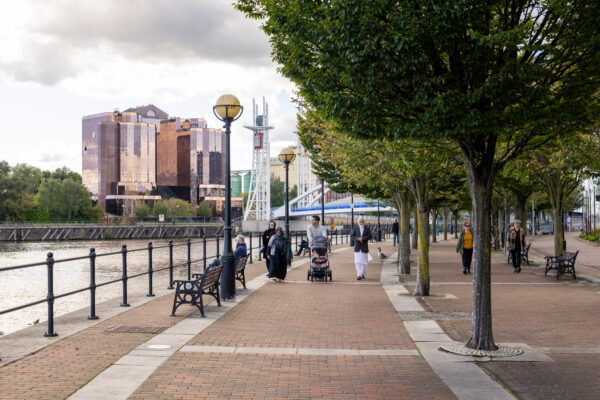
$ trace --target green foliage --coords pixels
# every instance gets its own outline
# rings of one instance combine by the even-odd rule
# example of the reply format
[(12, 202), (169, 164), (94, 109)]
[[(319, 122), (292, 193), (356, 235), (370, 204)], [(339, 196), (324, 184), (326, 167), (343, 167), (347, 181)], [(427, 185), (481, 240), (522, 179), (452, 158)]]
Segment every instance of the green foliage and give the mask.
[(180, 199), (172, 198), (167, 200), (160, 200), (154, 203), (152, 212), (155, 217), (157, 217), (161, 214), (164, 214), (165, 216), (170, 218), (175, 217), (181, 217), (196, 216), (196, 210), (194, 206), (187, 202)]
[(275, 176), (276, 175), (271, 174), (270, 185), (270, 207), (278, 207), (283, 206), (285, 197), (285, 184), (280, 178)]
[(198, 216), (205, 217), (211, 217), (212, 215), (212, 210), (210, 206), (206, 201), (201, 201), (196, 208), (196, 212)]
[(152, 209), (152, 213), (157, 219), (161, 214), (166, 217), (168, 214), (169, 207), (168, 206), (168, 201), (166, 200), (158, 200), (160, 201), (155, 201)]
[(136, 204), (133, 211), (136, 218), (144, 219), (148, 217), (150, 214), (150, 209), (148, 205), (144, 203), (140, 203)]
[(35, 167), (25, 164), (17, 164), (12, 168), (3, 160), (0, 164), (0, 220), (27, 221), (38, 221), (43, 222), (87, 219), (91, 217), (95, 219), (95, 215), (91, 214), (92, 208), (90, 194), (82, 184), (80, 175), (64, 167), (53, 172), (43, 171)]
[(62, 220), (83, 219), (89, 214), (92, 209), (90, 194), (86, 188), (81, 184), (69, 177), (61, 181), (55, 178), (44, 179), (39, 186), (38, 191), (34, 198), (35, 202), (35, 206), (39, 208), (40, 212), (49, 214), (52, 220)]

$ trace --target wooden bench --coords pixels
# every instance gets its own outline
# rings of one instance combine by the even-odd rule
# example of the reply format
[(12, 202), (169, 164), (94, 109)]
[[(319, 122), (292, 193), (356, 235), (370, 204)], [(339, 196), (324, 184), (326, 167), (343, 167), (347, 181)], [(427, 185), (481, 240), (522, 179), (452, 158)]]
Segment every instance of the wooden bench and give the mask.
[(219, 307), (221, 307), (220, 299), (219, 282), (220, 277), (223, 266), (219, 265), (208, 268), (203, 275), (194, 275), (198, 277), (196, 280), (175, 280), (176, 288), (172, 312), (171, 316), (175, 316), (176, 309), (183, 304), (190, 304), (199, 308), (202, 317), (205, 317), (202, 295), (209, 295), (214, 297), (217, 301)]
[[(529, 262), (528, 255), (531, 244), (532, 243), (528, 244), (524, 250), (521, 250), (521, 260), (527, 263), (527, 265), (531, 264)], [(508, 254), (507, 258), (507, 262), (509, 265), (512, 261), (512, 252), (509, 251)]]
[(249, 256), (245, 256), (247, 257), (241, 257), (236, 260), (235, 267), (235, 279), (241, 282), (243, 286), (244, 289), (246, 289), (245, 274), (245, 268)]
[(571, 274), (576, 281), (575, 263), (579, 251), (574, 253), (565, 251), (559, 256), (546, 256), (545, 277), (549, 271), (556, 268), (557, 272), (556, 279), (558, 280), (562, 274), (567, 272)]

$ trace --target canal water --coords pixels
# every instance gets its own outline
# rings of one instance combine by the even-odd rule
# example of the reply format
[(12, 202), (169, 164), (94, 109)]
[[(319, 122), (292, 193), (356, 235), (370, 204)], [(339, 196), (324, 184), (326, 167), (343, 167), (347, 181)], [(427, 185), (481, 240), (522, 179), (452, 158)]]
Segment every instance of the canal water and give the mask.
[[(45, 261), (48, 252), (53, 252), (55, 260), (89, 255), (90, 248), (96, 249), (96, 285), (122, 277), (122, 254), (101, 257), (100, 255), (121, 250), (121, 245), (126, 243), (128, 250), (147, 248), (149, 241), (131, 240), (129, 241), (102, 241), (80, 242), (73, 241), (57, 242), (0, 242), (0, 268), (10, 266), (41, 262)], [(45, 298), (47, 294), (47, 267), (44, 265), (17, 270), (0, 271), (0, 311)], [(54, 294), (57, 295), (89, 286), (90, 278), (90, 263), (87, 259), (54, 264)], [(0, 332), (5, 335), (47, 320), (47, 304), (43, 303), (25, 309), (6, 314), (0, 316)], [(89, 307), (89, 291), (57, 299), (54, 305), (55, 317), (80, 309)], [(127, 259), (128, 276), (148, 271), (148, 250), (137, 252), (128, 252)], [(96, 296), (96, 303), (122, 296), (122, 285), (120, 281), (97, 289)], [(128, 280), (128, 293), (148, 293), (148, 276), (144, 275)], [(168, 265), (169, 253), (168, 248), (155, 249), (152, 254), (154, 270)], [(173, 248), (174, 265), (187, 261), (187, 246), (183, 240), (173, 240), (173, 244), (185, 244)], [(163, 288), (168, 287), (168, 270), (153, 274), (153, 286)], [(201, 260), (203, 256), (203, 245), (201, 240), (197, 243), (193, 240), (191, 255), (191, 260)], [(207, 266), (216, 255), (216, 244), (214, 240), (207, 241)], [(182, 266), (174, 270), (174, 279), (185, 279), (187, 275), (187, 266)], [(203, 265), (201, 261), (192, 265), (192, 273), (202, 272)], [(169, 240), (151, 240), (154, 247), (167, 245)], [(220, 245), (222, 252), (222, 241)]]

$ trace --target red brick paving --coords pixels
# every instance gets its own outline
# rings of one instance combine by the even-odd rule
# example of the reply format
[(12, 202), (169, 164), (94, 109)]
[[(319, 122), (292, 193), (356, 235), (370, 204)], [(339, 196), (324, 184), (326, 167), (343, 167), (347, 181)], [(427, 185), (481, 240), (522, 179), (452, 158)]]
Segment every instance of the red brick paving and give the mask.
[[(520, 274), (513, 273), (503, 254), (495, 253), (492, 268), (492, 306), (494, 338), (496, 342), (525, 343), (534, 347), (599, 348), (600, 316), (600, 285), (582, 281), (576, 282), (565, 276), (558, 284), (554, 277), (544, 277), (544, 270), (538, 266), (525, 266)], [(489, 362), (479, 364), (521, 399), (600, 399), (600, 354), (551, 354), (552, 362)], [(431, 248), (431, 266), (432, 294), (454, 294), (458, 299), (427, 298), (423, 300), (430, 311), (457, 311), (470, 312), (472, 308), (472, 285), (447, 284), (451, 282), (466, 282), (471, 280), (469, 275), (463, 275), (460, 269), (460, 260), (454, 249), (455, 241), (435, 243)], [(470, 334), (471, 320), (442, 321), (442, 326), (453, 339), (466, 342)]]
[(451, 392), (432, 372), (422, 358), (411, 356), (297, 356), (275, 355), (177, 353), (164, 364), (132, 395), (130, 399), (213, 399), (217, 398), (230, 399), (392, 399), (455, 399)]
[[(173, 299), (172, 295), (167, 295), (118, 315), (50, 345), (33, 354), (0, 368), (0, 399), (62, 399), (75, 391), (121, 357), (155, 335), (147, 333), (106, 333), (112, 328), (120, 326), (169, 327), (195, 312), (197, 308), (183, 306), (178, 309), (176, 318), (170, 316)], [(249, 279), (264, 273), (264, 263), (248, 265), (247, 275)], [(212, 297), (205, 297), (206, 302), (214, 301)]]
[[(273, 399), (277, 398), (378, 399), (455, 399), (453, 395), (420, 356), (338, 356), (215, 354), (181, 352), (174, 355), (153, 374), (133, 395), (133, 399), (182, 398)], [(218, 346), (357, 349), (416, 349), (380, 285), (371, 284), (379, 281), (381, 262), (372, 262), (365, 281), (357, 282), (351, 249), (331, 256), (332, 269), (335, 283), (306, 282), (306, 265), (290, 272), (285, 283), (269, 282), (190, 341), (190, 345)]]

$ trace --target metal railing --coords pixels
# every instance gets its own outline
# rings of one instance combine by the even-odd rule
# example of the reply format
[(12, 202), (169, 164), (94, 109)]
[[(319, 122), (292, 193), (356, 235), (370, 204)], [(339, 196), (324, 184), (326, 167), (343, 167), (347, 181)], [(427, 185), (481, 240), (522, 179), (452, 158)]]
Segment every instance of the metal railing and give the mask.
[[(55, 260), (53, 252), (47, 253), (47, 259), (42, 262), (4, 267), (0, 267), (0, 273), (8, 271), (19, 270), (46, 265), (47, 275), (47, 294), (45, 298), (0, 311), (0, 316), (44, 303), (47, 303), (47, 331), (43, 336), (50, 337), (57, 336), (54, 327), (54, 304), (55, 300), (83, 292), (90, 291), (90, 312), (87, 318), (91, 320), (99, 319), (96, 313), (96, 290), (101, 287), (122, 282), (121, 307), (128, 307), (128, 280), (146, 275), (148, 276), (148, 297), (155, 296), (153, 292), (153, 275), (158, 272), (168, 270), (168, 289), (173, 289), (173, 273), (176, 268), (187, 267), (187, 279), (190, 280), (192, 275), (191, 270), (193, 264), (202, 263), (203, 271), (206, 271), (207, 263), (207, 254), (207, 239), (205, 235), (202, 239), (193, 241), (189, 238), (183, 243), (174, 244), (171, 239), (166, 245), (154, 246), (150, 241), (146, 247), (132, 249), (128, 249), (124, 243), (119, 251), (97, 254), (94, 248), (90, 248), (88, 255)], [(56, 264), (79, 260), (89, 260), (90, 270), (89, 286), (58, 294), (54, 294), (54, 268)], [(96, 283), (96, 259), (104, 257), (113, 256), (121, 254), (121, 277), (100, 283)], [(147, 271), (129, 275), (127, 269), (128, 255), (132, 253), (147, 251), (148, 261)], [(247, 250), (250, 265), (254, 260), (253, 252), (258, 250), (258, 261), (262, 261), (263, 252), (259, 251), (262, 246), (260, 234), (247, 233)], [(350, 228), (339, 229), (329, 230), (328, 235), (331, 245), (350, 244)], [(155, 268), (153, 260), (154, 251), (168, 248), (168, 265)], [(307, 235), (303, 232), (291, 232), (290, 237), (290, 246), (295, 245), (295, 253), (299, 251), (302, 241)], [(187, 246), (186, 260), (175, 264), (173, 260), (173, 248)], [(192, 259), (191, 250), (193, 244), (202, 244), (202, 258)], [(220, 258), (220, 243), (221, 237), (218, 235), (213, 238), (216, 244), (216, 258)], [(382, 240), (389, 234), (389, 227), (382, 226)], [(254, 246), (253, 240), (258, 235), (258, 247)], [(376, 232), (376, 226), (371, 226), (372, 231)]]

